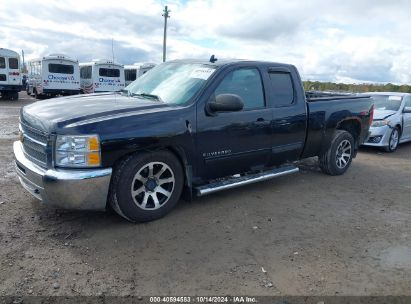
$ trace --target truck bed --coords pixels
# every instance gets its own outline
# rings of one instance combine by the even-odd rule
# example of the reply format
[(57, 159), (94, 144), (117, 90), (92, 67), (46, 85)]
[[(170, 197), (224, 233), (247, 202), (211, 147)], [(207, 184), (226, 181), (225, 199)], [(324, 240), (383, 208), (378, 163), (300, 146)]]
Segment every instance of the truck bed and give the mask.
[[(343, 127), (344, 120), (353, 120), (358, 122), (358, 128), (357, 132), (359, 135), (357, 146), (363, 142), (368, 134), (368, 129), (372, 104), (371, 97), (366, 95), (348, 94), (340, 94), (322, 93), (322, 94), (306, 92), (307, 100), (307, 112), (308, 118), (306, 142), (302, 158), (321, 155), (322, 151), (328, 147), (324, 145), (329, 144), (335, 130)], [(356, 126), (349, 126), (349, 128), (356, 128)], [(311, 97), (315, 95), (317, 97)]]
[(310, 91), (306, 91), (305, 94), (307, 102), (313, 102), (329, 100), (335, 101), (338, 100), (352, 99), (356, 99), (369, 98), (370, 96), (365, 95), (361, 95), (353, 93), (336, 93), (330, 92)]

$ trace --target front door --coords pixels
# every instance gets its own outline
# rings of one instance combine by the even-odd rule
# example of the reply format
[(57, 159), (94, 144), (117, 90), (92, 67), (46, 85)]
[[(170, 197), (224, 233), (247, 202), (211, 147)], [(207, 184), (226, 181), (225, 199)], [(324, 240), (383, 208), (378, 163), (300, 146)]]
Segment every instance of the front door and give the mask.
[(405, 99), (405, 104), (403, 116), (403, 125), (402, 140), (411, 140), (411, 96), (406, 96)]
[(270, 140), (271, 132), (272, 110), (267, 107), (260, 70), (255, 67), (236, 68), (228, 72), (218, 85), (210, 98), (211, 99), (220, 94), (235, 94), (241, 97), (244, 102), (244, 107), (242, 111), (234, 112), (221, 112), (210, 115), (204, 110), (204, 106), (199, 106), (197, 110), (197, 166), (200, 175), (210, 179), (248, 171), (261, 168), (268, 163), (271, 150), (271, 144)]

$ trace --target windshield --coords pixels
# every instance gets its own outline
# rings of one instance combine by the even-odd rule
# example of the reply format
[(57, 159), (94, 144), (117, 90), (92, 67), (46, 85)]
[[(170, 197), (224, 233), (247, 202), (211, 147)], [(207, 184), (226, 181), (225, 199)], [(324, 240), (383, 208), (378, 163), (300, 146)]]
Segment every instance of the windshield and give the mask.
[(400, 96), (377, 95), (376, 95), (374, 97), (373, 95), (374, 105), (374, 109), (377, 110), (385, 110), (398, 111), (401, 105), (402, 99), (402, 97)]
[(122, 93), (131, 96), (139, 96), (139, 97), (156, 99), (169, 104), (175, 104), (175, 105), (187, 103), (200, 89), (206, 81), (213, 73), (215, 71), (216, 67), (210, 65), (194, 63), (187, 63), (172, 62), (168, 63), (164, 63), (157, 66), (138, 78), (123, 90)]

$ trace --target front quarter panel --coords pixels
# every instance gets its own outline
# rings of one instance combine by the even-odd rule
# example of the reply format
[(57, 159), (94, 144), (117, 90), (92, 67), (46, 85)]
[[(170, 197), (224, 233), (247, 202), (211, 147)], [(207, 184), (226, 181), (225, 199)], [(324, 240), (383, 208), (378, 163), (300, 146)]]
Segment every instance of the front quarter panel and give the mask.
[(195, 116), (191, 106), (185, 107), (170, 107), (167, 111), (142, 114), (132, 114), (115, 118), (105, 119), (98, 121), (65, 129), (63, 133), (70, 134), (99, 134), (101, 143), (102, 167), (112, 167), (120, 159), (129, 154), (144, 150), (147, 151), (152, 151), (163, 148), (172, 148), (178, 151), (184, 151), (186, 155), (194, 155), (193, 151), (194, 147), (193, 132)]

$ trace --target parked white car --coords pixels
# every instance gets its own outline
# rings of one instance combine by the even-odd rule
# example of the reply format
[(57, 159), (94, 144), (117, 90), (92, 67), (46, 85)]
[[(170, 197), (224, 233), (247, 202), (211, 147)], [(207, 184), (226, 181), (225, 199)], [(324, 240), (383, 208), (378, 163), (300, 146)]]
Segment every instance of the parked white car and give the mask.
[(91, 62), (87, 63), (80, 63), (80, 69), (81, 89), (82, 93), (87, 93), (110, 92), (114, 92), (119, 91), (125, 88), (124, 66), (107, 59), (96, 59)]
[(366, 93), (374, 98), (374, 115), (373, 122), (370, 128), (370, 135), (368, 139), (363, 145), (367, 146), (383, 147), (387, 152), (394, 152), (397, 148), (399, 143), (403, 143), (411, 140), (411, 94), (405, 93), (381, 92)]
[(26, 90), (28, 95), (33, 95), (37, 98), (52, 97), (59, 95), (72, 95), (80, 93), (80, 74), (78, 61), (63, 54), (51, 54), (41, 58), (28, 61), (28, 79), (26, 83)]
[(20, 58), (18, 53), (14, 51), (4, 48), (0, 48), (0, 94), (3, 99), (7, 99), (18, 100), (18, 93), (22, 88), (22, 82), (20, 68)]

